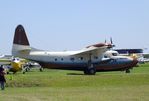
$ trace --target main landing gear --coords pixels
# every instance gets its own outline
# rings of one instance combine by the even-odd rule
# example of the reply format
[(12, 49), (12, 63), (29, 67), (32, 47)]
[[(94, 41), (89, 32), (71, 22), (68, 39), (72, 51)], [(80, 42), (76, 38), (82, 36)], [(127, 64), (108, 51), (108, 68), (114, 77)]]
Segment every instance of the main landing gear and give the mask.
[(95, 75), (96, 73), (96, 69), (92, 63), (92, 57), (91, 59), (92, 55), (90, 52), (89, 57), (89, 59), (87, 65), (86, 69), (85, 67), (84, 70), (84, 74), (87, 75)]
[(92, 62), (88, 62), (88, 67), (84, 69), (84, 74), (87, 75), (95, 75), (96, 73), (96, 69), (93, 65), (93, 64), (90, 63)]

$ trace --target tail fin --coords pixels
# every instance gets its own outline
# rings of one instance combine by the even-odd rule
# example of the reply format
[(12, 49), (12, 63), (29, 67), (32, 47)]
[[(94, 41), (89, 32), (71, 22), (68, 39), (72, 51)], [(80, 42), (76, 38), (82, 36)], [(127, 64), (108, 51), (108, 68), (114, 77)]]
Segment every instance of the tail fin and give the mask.
[(29, 42), (27, 38), (26, 33), (22, 25), (18, 25), (15, 30), (14, 41), (13, 39), (13, 44), (24, 45), (29, 46)]
[(31, 49), (29, 42), (27, 38), (26, 33), (22, 25), (18, 25), (15, 30), (14, 40), (13, 40), (12, 55), (15, 56), (21, 57), (24, 56), (26, 54), (30, 54), (28, 53), (32, 50)]

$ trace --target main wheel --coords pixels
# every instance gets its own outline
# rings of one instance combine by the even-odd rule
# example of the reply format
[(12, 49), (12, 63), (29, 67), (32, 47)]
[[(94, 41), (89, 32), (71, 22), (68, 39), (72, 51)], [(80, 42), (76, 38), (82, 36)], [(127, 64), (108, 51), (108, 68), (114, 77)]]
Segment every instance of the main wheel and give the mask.
[(87, 68), (84, 70), (84, 74), (87, 75), (95, 75), (96, 73), (96, 69), (94, 68)]
[(96, 69), (94, 68), (90, 68), (89, 71), (89, 75), (95, 75), (96, 73)]
[(84, 74), (87, 75), (89, 74), (88, 69), (86, 67), (84, 70)]

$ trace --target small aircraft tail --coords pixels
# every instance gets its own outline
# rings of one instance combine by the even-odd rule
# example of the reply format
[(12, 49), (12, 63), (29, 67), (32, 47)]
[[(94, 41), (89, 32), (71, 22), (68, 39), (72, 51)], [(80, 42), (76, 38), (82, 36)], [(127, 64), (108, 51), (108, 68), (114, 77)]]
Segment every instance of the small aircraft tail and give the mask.
[(21, 53), (28, 53), (31, 49), (28, 39), (26, 35), (26, 33), (22, 25), (18, 25), (15, 30), (14, 38), (13, 42), (12, 53), (13, 56), (19, 56), (23, 54)]

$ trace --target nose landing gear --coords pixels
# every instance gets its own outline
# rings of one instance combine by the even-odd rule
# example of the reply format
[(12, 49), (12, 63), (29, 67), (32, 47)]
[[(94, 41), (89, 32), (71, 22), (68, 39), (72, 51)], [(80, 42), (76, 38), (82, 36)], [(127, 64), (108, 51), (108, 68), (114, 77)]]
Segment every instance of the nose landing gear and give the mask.
[(130, 69), (126, 69), (125, 73), (130, 73)]

